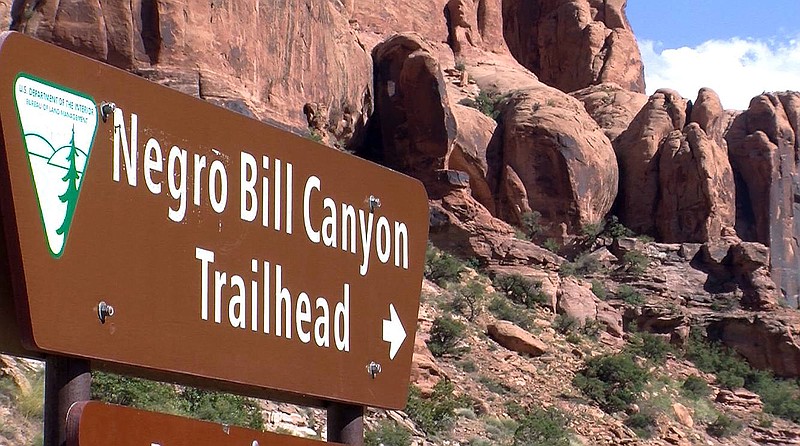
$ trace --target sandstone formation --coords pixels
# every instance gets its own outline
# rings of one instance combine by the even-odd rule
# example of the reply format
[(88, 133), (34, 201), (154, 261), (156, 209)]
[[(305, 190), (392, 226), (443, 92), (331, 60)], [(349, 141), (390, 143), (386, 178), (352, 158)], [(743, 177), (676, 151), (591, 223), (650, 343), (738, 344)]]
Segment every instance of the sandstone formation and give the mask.
[(498, 322), (488, 325), (487, 329), (490, 337), (506, 348), (516, 352), (533, 356), (539, 356), (547, 352), (547, 345), (533, 337), (530, 333), (508, 321), (498, 321)]
[(614, 83), (603, 83), (569, 93), (581, 101), (589, 114), (597, 123), (612, 143), (624, 131), (628, 128), (633, 119), (647, 102), (648, 98), (643, 94), (625, 89)]
[(253, 2), (241, 0), (221, 2), (193, 2), (188, 0), (113, 2), (88, 2), (81, 0), (65, 0), (56, 2), (15, 1), (11, 27), (41, 39), (140, 74), (150, 79), (262, 120), (271, 122), (299, 133), (306, 133), (307, 125), (302, 106), (307, 103), (320, 103), (326, 106), (326, 129), (342, 140), (348, 140), (362, 128), (370, 111), (372, 76), (370, 55), (360, 46), (356, 34), (347, 23), (348, 15), (339, 2), (313, 2), (306, 4), (278, 2)]
[[(724, 121), (714, 91), (702, 90), (698, 101), (701, 105), (696, 116), (687, 101), (671, 90), (658, 90), (649, 100), (627, 129), (613, 141), (620, 165), (620, 191), (617, 204), (622, 222), (636, 232), (657, 235), (665, 242), (702, 242), (718, 238), (733, 232), (735, 191), (732, 171), (726, 151), (704, 129), (715, 130)], [(690, 122), (694, 118), (699, 122)]]
[(549, 0), (533, 2), (522, 0), (503, 0), (503, 34), (510, 50), (520, 63), (537, 75), (542, 82), (568, 92), (605, 82), (615, 82), (628, 90), (643, 93), (645, 88), (643, 70), (639, 49), (625, 14), (626, 0), (601, 1), (597, 0)]
[(656, 228), (661, 240), (666, 243), (683, 242), (700, 242), (721, 237), (725, 231), (732, 232), (735, 212), (733, 174), (725, 152), (706, 133), (697, 123), (690, 123), (682, 132), (677, 130), (671, 132), (663, 142), (659, 151), (659, 190), (655, 218)]
[(763, 316), (732, 316), (723, 318), (718, 322), (712, 323), (709, 327), (709, 333), (717, 338), (743, 356), (753, 366), (760, 369), (773, 371), (776, 375), (791, 378), (800, 377), (800, 343), (798, 339), (797, 324), (798, 320), (797, 315), (785, 312), (778, 316), (767, 315)]
[[(610, 209), (616, 195), (618, 178), (617, 167), (611, 145), (577, 100), (545, 86), (513, 92), (502, 112), (502, 163), (506, 174), (500, 184), (511, 183), (505, 190), (514, 190), (516, 184), (523, 185), (529, 208), (541, 214), (544, 235), (562, 240), (569, 234), (577, 234), (584, 225), (600, 221)], [(498, 207), (498, 214), (507, 221), (518, 223), (524, 208)], [(514, 201), (507, 198), (506, 203)]]
[(797, 183), (798, 176), (796, 134), (798, 112), (800, 105), (797, 93), (767, 93), (753, 99), (748, 110), (736, 117), (726, 135), (732, 165), (734, 169), (737, 192), (736, 213), (736, 232), (744, 240), (760, 242), (771, 247), (771, 263), (773, 278), (781, 287), (790, 305), (797, 308), (800, 289), (800, 258), (798, 254), (798, 240), (800, 236), (800, 228), (795, 221), (796, 212), (800, 188)]

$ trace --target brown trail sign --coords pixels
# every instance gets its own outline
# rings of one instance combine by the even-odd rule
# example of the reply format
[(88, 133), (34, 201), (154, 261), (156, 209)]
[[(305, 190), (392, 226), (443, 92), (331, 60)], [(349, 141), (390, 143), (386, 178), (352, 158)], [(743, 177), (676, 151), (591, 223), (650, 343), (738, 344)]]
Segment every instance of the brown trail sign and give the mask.
[(328, 445), (335, 446), (339, 444), (277, 434), (189, 419), (176, 416), (138, 410), (95, 402), (83, 402), (72, 405), (67, 416), (67, 446), (168, 446), (181, 445), (204, 446), (267, 446), (271, 445), (292, 446), (317, 446)]
[(411, 178), (149, 82), (125, 72), (19, 34), (4, 33), (0, 47), (0, 122), (3, 132), (0, 166), (2, 213), (21, 332), (28, 348), (97, 362), (230, 383), (252, 389), (269, 389), (314, 399), (389, 408), (405, 407), (428, 227), (427, 201), (423, 185)]

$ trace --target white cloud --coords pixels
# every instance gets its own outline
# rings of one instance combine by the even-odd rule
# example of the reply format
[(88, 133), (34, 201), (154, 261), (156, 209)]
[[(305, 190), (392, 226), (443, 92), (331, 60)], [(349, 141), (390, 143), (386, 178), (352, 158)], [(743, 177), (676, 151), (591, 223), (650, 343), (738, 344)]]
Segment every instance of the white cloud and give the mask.
[(692, 48), (663, 49), (660, 43), (647, 40), (640, 42), (646, 77), (647, 93), (651, 94), (659, 88), (670, 88), (676, 90), (685, 98), (694, 100), (700, 87), (709, 87), (719, 93), (724, 108), (746, 109), (751, 98), (765, 91), (800, 90), (800, 35), (793, 38), (759, 40), (734, 38), (727, 40), (711, 40)]

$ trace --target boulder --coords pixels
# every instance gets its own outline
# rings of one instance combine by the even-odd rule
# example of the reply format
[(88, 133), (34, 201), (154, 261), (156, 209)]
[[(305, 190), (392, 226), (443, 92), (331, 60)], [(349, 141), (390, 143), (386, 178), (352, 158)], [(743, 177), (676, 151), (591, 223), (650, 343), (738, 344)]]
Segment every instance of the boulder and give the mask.
[[(578, 234), (585, 225), (599, 222), (610, 209), (616, 195), (618, 178), (616, 162), (611, 144), (577, 100), (554, 89), (542, 85), (538, 87), (517, 91), (510, 96), (502, 111), (502, 164), (511, 168), (525, 189), (529, 208), (540, 213), (544, 236), (563, 240), (570, 234)], [(497, 215), (513, 223), (519, 209), (499, 207)], [(513, 202), (513, 196), (505, 200), (501, 196), (498, 203), (505, 204)]]
[(512, 323), (507, 321), (498, 321), (487, 326), (488, 335), (502, 346), (515, 352), (532, 356), (539, 356), (547, 352), (547, 345), (535, 338), (528, 332)]
[(583, 325), (587, 320), (596, 320), (598, 313), (598, 307), (594, 293), (591, 290), (591, 286), (585, 283), (579, 282), (576, 278), (567, 277), (561, 283), (557, 295), (557, 312), (576, 319)]
[(688, 408), (680, 403), (672, 403), (672, 409), (678, 422), (687, 427), (691, 429), (694, 425), (694, 421), (692, 417), (691, 413)]
[(503, 34), (511, 52), (520, 63), (538, 76), (540, 80), (565, 92), (569, 92), (604, 82), (614, 82), (628, 90), (643, 93), (645, 89), (643, 70), (640, 52), (624, 11), (626, 0), (601, 1), (597, 0), (546, 0), (534, 2), (523, 0), (503, 0)]
[(466, 172), (469, 176), (469, 182), (474, 198), (493, 214), (495, 213), (494, 187), (491, 183), (487, 154), (487, 149), (490, 143), (497, 124), (494, 120), (473, 108), (460, 105), (454, 105), (451, 110), (456, 122), (457, 133), (451, 150), (446, 161), (448, 168)]

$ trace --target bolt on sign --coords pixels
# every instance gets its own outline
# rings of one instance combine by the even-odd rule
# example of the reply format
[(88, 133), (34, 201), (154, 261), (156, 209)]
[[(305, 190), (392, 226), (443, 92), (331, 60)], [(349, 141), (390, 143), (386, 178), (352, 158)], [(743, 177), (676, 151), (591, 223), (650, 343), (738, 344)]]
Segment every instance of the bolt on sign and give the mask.
[(172, 446), (176, 445), (211, 446), (268, 446), (272, 445), (291, 446), (304, 446), (341, 445), (338, 443), (330, 443), (298, 437), (288, 436), (214, 423), (189, 419), (177, 416), (144, 411), (96, 402), (81, 402), (73, 405), (69, 410), (67, 416), (67, 446)]
[(409, 177), (152, 83), (125, 72), (16, 33), (4, 33), (0, 47), (0, 121), (3, 131), (2, 213), (23, 340), (32, 349), (109, 363), (208, 379), (325, 400), (388, 408), (403, 408), (406, 400), (428, 228), (427, 198), (421, 183)]

